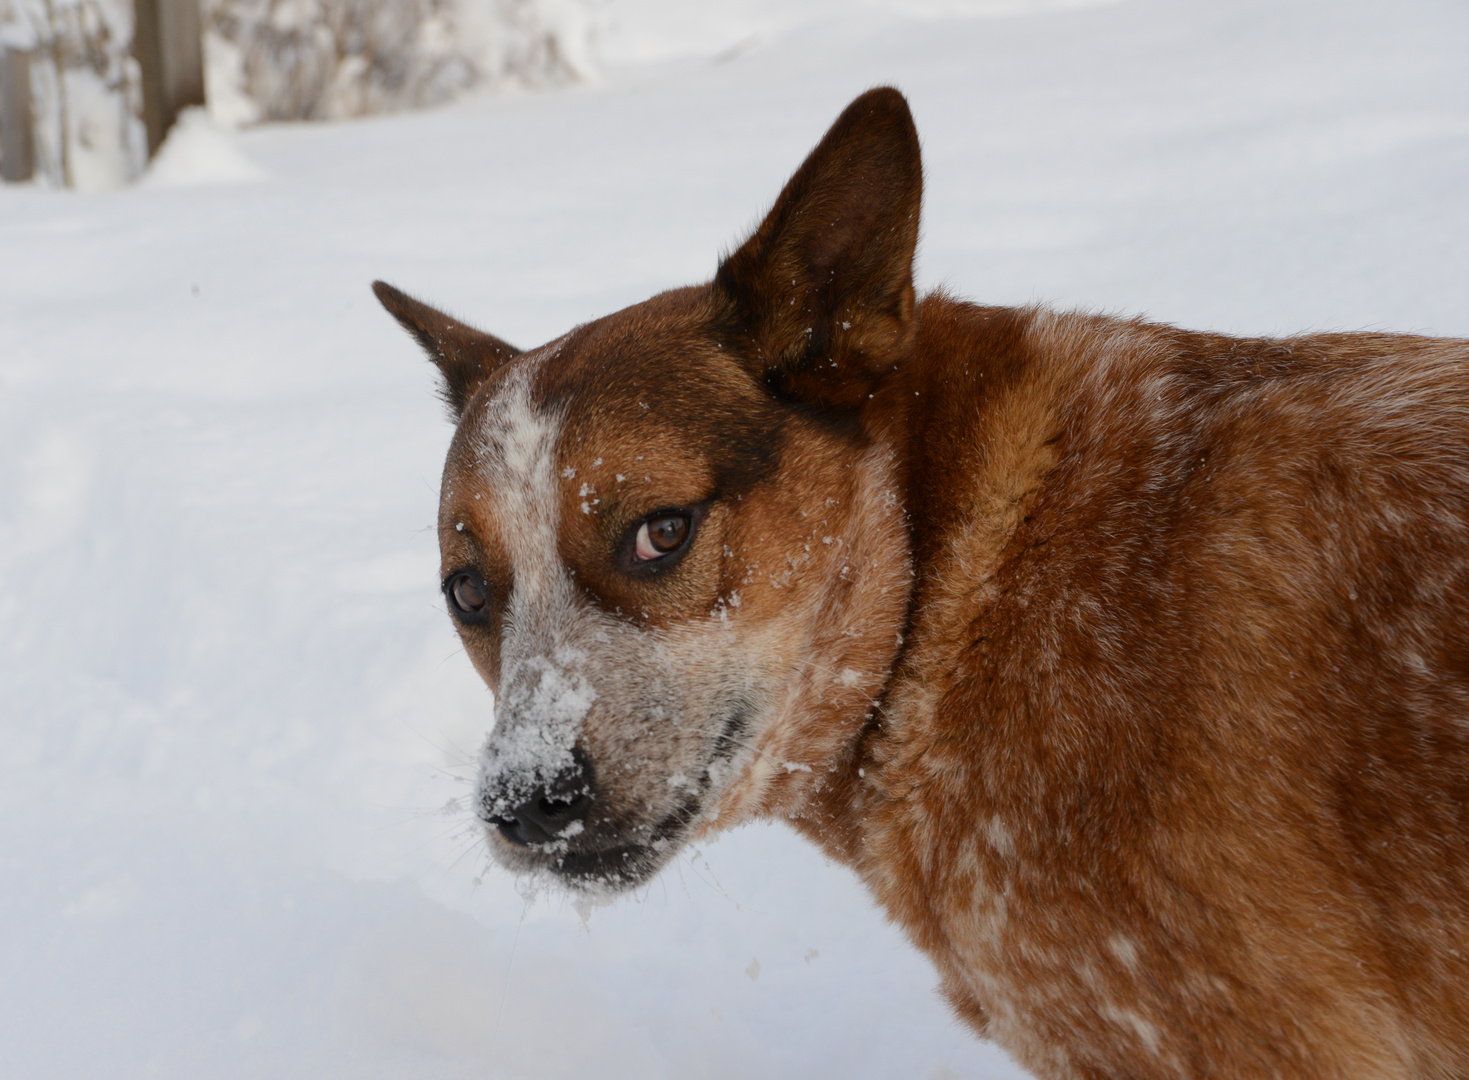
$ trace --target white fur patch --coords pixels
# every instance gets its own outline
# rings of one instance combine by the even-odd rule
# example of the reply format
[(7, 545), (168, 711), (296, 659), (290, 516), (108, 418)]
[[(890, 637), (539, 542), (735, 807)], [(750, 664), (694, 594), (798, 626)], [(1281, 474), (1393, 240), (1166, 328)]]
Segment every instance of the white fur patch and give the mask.
[(1108, 942), (1108, 949), (1131, 971), (1136, 971), (1138, 963), (1136, 944), (1129, 938), (1121, 934), (1115, 934)]
[(572, 749), (596, 694), (585, 672), (587, 653), (573, 645), (570, 632), (576, 606), (571, 576), (558, 558), (559, 500), (555, 466), (562, 416), (535, 407), (530, 387), (538, 365), (527, 362), (514, 371), (486, 409), (476, 448), (477, 466), (491, 495), (493, 514), (510, 557), (513, 583), (508, 601), (501, 655), (501, 695), (496, 704), (496, 723), (482, 753), (481, 782), (494, 778), (505, 803), (527, 796), (573, 764)]
[(1122, 1028), (1131, 1032), (1148, 1052), (1156, 1056), (1161, 1052), (1161, 1034), (1157, 1026), (1134, 1010), (1105, 1003), (1100, 1010), (1102, 1016)]
[(991, 847), (995, 852), (1004, 857), (1013, 856), (1015, 851), (1014, 840), (1007, 826), (998, 816), (992, 816), (985, 827), (985, 835)]

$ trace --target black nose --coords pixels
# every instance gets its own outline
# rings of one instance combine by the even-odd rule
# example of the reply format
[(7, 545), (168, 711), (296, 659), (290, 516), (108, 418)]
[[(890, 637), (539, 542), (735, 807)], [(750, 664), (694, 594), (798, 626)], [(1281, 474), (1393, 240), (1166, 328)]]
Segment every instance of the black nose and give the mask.
[(502, 801), (487, 792), (481, 797), (487, 823), (494, 825), (509, 842), (523, 846), (567, 839), (579, 832), (574, 826), (585, 821), (594, 798), (590, 763), (579, 747), (573, 751), (573, 764), (559, 774), (547, 785), (535, 791), (526, 799), (506, 812)]

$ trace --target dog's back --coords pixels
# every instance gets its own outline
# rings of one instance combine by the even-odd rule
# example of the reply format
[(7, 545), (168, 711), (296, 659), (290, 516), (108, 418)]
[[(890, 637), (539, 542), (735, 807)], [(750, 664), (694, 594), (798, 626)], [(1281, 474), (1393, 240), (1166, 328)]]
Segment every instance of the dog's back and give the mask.
[(1045, 1074), (1117, 1075), (1107, 1064), (1128, 1060), (1132, 1076), (1453, 1076), (1469, 1074), (1469, 643), (1459, 615), (1469, 599), (1469, 344), (1389, 335), (1330, 335), (1280, 340), (1239, 340), (1105, 318), (971, 307), (938, 297), (919, 306), (916, 360), (886, 408), (928, 398), (908, 462), (921, 576), (907, 656), (888, 698), (886, 732), (870, 741), (880, 796), (853, 854), (880, 897), (936, 956), (960, 1011)]

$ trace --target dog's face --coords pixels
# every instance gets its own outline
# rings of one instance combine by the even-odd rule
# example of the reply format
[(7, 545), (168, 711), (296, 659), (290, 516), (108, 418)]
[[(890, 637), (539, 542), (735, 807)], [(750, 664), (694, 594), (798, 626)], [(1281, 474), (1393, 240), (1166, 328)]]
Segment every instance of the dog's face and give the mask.
[[(911, 346), (911, 263), (918, 195), (916, 137), (897, 93), (877, 90), (854, 103), (789, 185), (768, 220), (708, 285), (669, 292), (523, 354), (379, 284), (378, 295), (439, 362), (458, 425), (444, 472), (439, 523), (444, 596), (472, 661), (496, 694), (496, 720), (483, 750), (476, 805), (495, 856), (514, 869), (551, 872), (579, 888), (626, 887), (650, 877), (696, 831), (759, 813), (794, 812), (853, 742), (888, 676), (905, 614), (910, 576), (903, 501), (892, 452), (863, 419), (863, 404)], [(873, 145), (904, 150), (900, 168), (871, 160)], [(816, 211), (831, 220), (814, 238), (808, 225)]]

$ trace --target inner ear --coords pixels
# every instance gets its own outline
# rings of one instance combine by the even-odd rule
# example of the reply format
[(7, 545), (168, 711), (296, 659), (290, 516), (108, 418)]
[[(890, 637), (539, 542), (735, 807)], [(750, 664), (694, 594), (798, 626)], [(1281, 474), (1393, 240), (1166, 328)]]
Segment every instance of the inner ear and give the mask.
[(439, 369), (442, 376), (441, 393), (453, 419), (457, 420), (478, 387), (505, 362), (519, 354), (519, 350), (498, 338), (469, 326), (381, 281), (375, 281), (372, 286), (374, 293), (387, 311), (416, 339)]
[(755, 375), (793, 395), (830, 404), (852, 404), (864, 396), (870, 383), (901, 360), (911, 348), (914, 299), (912, 268), (917, 239), (922, 186), (920, 145), (907, 103), (897, 90), (885, 87), (866, 92), (849, 105), (790, 180), (755, 233), (720, 265), (714, 285), (727, 301), (757, 367)]

